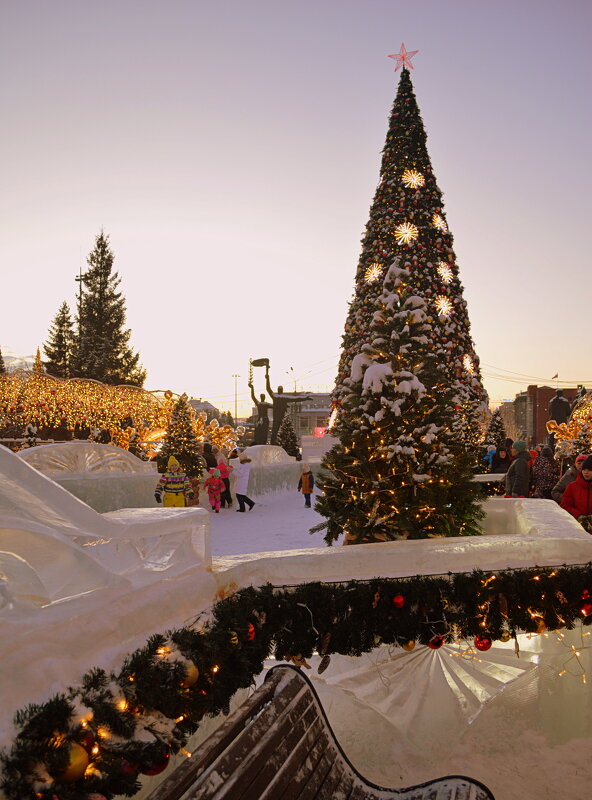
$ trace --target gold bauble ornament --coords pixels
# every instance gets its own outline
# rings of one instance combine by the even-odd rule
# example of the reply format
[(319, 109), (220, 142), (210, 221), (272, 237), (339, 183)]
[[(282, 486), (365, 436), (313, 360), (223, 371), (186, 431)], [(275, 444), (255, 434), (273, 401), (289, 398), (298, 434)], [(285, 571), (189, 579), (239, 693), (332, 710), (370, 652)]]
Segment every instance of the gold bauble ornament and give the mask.
[(499, 638), (501, 642), (507, 642), (511, 639), (511, 635), (509, 631), (503, 631), (500, 636)]
[(183, 688), (189, 688), (196, 684), (200, 674), (199, 669), (193, 663), (185, 665), (186, 673), (185, 678), (181, 681), (180, 686)]
[(79, 780), (83, 777), (89, 762), (89, 757), (87, 751), (79, 744), (70, 742), (68, 756), (69, 760), (67, 765), (63, 772), (58, 777), (59, 780), (66, 783), (72, 783)]
[(410, 652), (415, 649), (416, 643), (414, 640), (410, 640), (401, 645), (404, 650), (408, 652)]

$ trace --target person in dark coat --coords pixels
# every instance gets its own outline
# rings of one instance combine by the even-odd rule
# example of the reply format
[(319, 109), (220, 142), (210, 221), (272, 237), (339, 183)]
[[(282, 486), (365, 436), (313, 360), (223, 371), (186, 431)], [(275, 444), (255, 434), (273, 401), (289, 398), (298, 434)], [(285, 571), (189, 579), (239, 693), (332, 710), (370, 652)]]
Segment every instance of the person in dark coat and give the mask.
[(492, 459), (492, 464), (491, 473), (506, 473), (510, 465), (510, 457), (505, 448), (498, 448)]
[(569, 484), (564, 491), (561, 503), (561, 507), (567, 511), (579, 521), (588, 532), (592, 532), (592, 456), (588, 456), (582, 464), (581, 472), (577, 475), (576, 479)]
[(573, 481), (574, 481), (581, 470), (583, 462), (587, 459), (587, 455), (578, 455), (573, 466), (569, 467), (552, 489), (551, 496), (558, 504), (561, 504), (563, 494), (567, 486)]
[(531, 456), (524, 441), (517, 441), (513, 443), (511, 452), (513, 459), (507, 472), (506, 477), (506, 497), (527, 497), (529, 493), (530, 475), (529, 461)]
[(542, 448), (539, 456), (535, 459), (532, 467), (532, 471), (534, 486), (534, 496), (538, 498), (547, 499), (552, 499), (552, 490), (558, 479), (559, 475), (559, 471), (553, 456), (553, 452), (550, 447), (546, 446)]
[(309, 466), (306, 462), (303, 462), (301, 466), (302, 472), (298, 485), (297, 490), (303, 494), (305, 501), (305, 508), (311, 508), (311, 498), (314, 488), (314, 476)]
[(206, 463), (207, 470), (214, 469), (218, 468), (218, 463), (216, 457), (212, 451), (212, 445), (208, 442), (203, 442), (203, 457)]

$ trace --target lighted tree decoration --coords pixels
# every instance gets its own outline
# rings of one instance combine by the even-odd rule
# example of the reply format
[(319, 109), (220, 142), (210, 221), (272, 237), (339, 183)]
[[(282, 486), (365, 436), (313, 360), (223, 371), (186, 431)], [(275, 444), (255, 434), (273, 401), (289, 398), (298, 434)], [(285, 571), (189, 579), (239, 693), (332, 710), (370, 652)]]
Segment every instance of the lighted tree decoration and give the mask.
[(109, 237), (102, 232), (96, 238), (94, 249), (87, 258), (89, 268), (82, 276), (82, 289), (79, 306), (77, 341), (72, 365), (74, 374), (78, 377), (89, 378), (110, 384), (128, 384), (143, 386), (146, 374), (139, 364), (139, 355), (133, 353), (129, 346), (130, 330), (125, 328), (126, 315), (124, 298), (118, 288), (120, 281), (117, 273), (112, 271), (114, 256), (109, 246)]
[(291, 417), (287, 413), (283, 419), (278, 431), (277, 440), (277, 444), (285, 450), (288, 455), (293, 456), (297, 456), (299, 453), (299, 445)]
[(158, 468), (161, 473), (166, 470), (168, 459), (171, 455), (175, 456), (187, 474), (191, 478), (199, 478), (204, 470), (198, 449), (198, 441), (194, 432), (193, 417), (193, 410), (189, 404), (187, 395), (183, 394), (178, 399), (173, 408), (170, 422), (168, 426), (163, 445), (158, 456)]
[(338, 412), (349, 391), (347, 384), (353, 359), (372, 338), (371, 323), (376, 301), (382, 290), (382, 282), (376, 278), (398, 256), (409, 275), (409, 281), (415, 295), (424, 300), (429, 328), (425, 333), (434, 356), (444, 365), (447, 386), (454, 388), (454, 400), (447, 409), (448, 423), (473, 461), (477, 464), (486, 407), (486, 395), (482, 385), (478, 359), (471, 339), (469, 322), (453, 246), (453, 238), (445, 217), (441, 192), (436, 182), (426, 145), (426, 135), (407, 67), (415, 51), (403, 51), (392, 56), (403, 69), (392, 111), (381, 164), (379, 184), (371, 207), (355, 279), (355, 293), (347, 315), (333, 401)]
[(64, 300), (53, 320), (48, 335), (48, 341), (42, 346), (46, 357), (45, 368), (48, 373), (57, 377), (68, 378), (71, 374), (71, 363), (73, 354), (74, 336), (73, 325), (68, 304)]
[(507, 436), (500, 410), (496, 409), (493, 413), (486, 433), (484, 439), (484, 445), (493, 445), (497, 448), (504, 447)]
[(33, 372), (38, 373), (42, 373), (45, 371), (43, 365), (41, 358), (40, 350), (38, 346), (36, 353), (33, 368)]
[(400, 267), (397, 258), (388, 270), (370, 322), (369, 339), (352, 360), (351, 373), (342, 383), (342, 406), (332, 431), (341, 441), (325, 457), (323, 464), (326, 470), (319, 479), (323, 492), (314, 508), (327, 519), (312, 531), (326, 529), (325, 541), (330, 545), (344, 533), (349, 544), (437, 536), (454, 536), (480, 534), (479, 521), (483, 516), (479, 486), (472, 482), (468, 460), (449, 424), (450, 409), (456, 400), (456, 387), (450, 384), (446, 365), (433, 350), (431, 334), (433, 329), (427, 301), (415, 293), (411, 272)]

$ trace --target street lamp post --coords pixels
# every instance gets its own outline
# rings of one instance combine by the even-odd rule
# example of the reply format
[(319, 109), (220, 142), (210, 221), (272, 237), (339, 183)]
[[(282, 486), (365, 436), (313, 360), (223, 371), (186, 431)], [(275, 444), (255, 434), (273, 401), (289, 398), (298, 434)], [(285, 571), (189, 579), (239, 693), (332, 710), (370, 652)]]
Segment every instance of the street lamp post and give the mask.
[(234, 379), (234, 418), (235, 426), (237, 423), (237, 381), (240, 376), (239, 374), (233, 374), (232, 376)]

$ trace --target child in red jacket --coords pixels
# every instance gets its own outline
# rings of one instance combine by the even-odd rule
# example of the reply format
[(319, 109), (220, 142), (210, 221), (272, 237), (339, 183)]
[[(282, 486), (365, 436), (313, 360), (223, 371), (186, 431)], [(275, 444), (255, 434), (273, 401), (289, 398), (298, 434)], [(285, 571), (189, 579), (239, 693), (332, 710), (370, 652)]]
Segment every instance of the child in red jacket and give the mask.
[(204, 483), (204, 487), (207, 491), (210, 504), (214, 513), (219, 513), (221, 502), (221, 496), (226, 487), (220, 476), (221, 474), (219, 469), (212, 469), (209, 470), (209, 476)]

